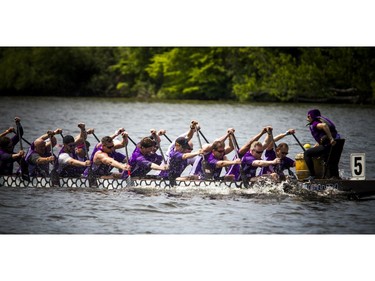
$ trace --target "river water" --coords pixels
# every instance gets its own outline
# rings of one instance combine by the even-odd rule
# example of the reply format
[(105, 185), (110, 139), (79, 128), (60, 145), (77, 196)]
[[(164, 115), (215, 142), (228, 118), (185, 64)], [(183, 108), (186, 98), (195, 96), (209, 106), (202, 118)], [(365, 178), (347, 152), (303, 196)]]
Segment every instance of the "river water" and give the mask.
[[(172, 192), (130, 192), (126, 190), (109, 191), (66, 189), (41, 189), (31, 188), (0, 188), (0, 232), (14, 234), (371, 234), (375, 233), (375, 201), (371, 199), (354, 201), (329, 196), (312, 200), (284, 194), (263, 193), (256, 196), (240, 197), (205, 194), (176, 195)], [(88, 128), (94, 128), (98, 137), (111, 134), (122, 126), (135, 141), (149, 134), (150, 128), (166, 129), (169, 137), (174, 138), (186, 131), (191, 120), (198, 120), (207, 139), (212, 140), (223, 135), (229, 127), (236, 128), (237, 142), (241, 145), (267, 125), (274, 126), (274, 136), (291, 128), (296, 129), (296, 136), (303, 143), (314, 143), (306, 125), (306, 111), (317, 106), (322, 113), (334, 121), (340, 133), (346, 141), (340, 164), (341, 174), (350, 177), (349, 160), (350, 153), (366, 152), (366, 179), (375, 179), (375, 148), (373, 144), (375, 137), (375, 108), (346, 105), (274, 104), (177, 103), (127, 102), (123, 100), (68, 98), (21, 98), (1, 97), (0, 127), (1, 131), (13, 125), (14, 116), (21, 117), (25, 139), (31, 141), (49, 130), (62, 128), (65, 134), (78, 134), (78, 122), (84, 122)], [(290, 157), (301, 152), (301, 148), (291, 136), (283, 139), (290, 144)], [(163, 139), (162, 146), (164, 152), (168, 146), (168, 141)], [(88, 140), (95, 145), (95, 140), (91, 135)], [(198, 142), (194, 138), (194, 147), (198, 148)]]

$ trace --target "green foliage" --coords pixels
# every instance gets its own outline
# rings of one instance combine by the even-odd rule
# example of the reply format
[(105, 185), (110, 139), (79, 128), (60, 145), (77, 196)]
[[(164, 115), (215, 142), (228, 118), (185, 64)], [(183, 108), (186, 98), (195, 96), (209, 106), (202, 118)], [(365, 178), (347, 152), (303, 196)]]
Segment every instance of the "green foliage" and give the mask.
[(261, 100), (286, 101), (295, 101), (298, 97), (323, 98), (331, 97), (337, 94), (337, 89), (342, 90), (351, 88), (355, 93), (360, 95), (362, 101), (372, 101), (375, 95), (375, 48), (348, 47), (344, 48), (300, 48), (294, 47), (284, 48), (236, 47), (127, 47), (99, 48), (95, 47), (63, 48), (0, 48), (0, 93), (5, 94), (42, 95), (58, 95), (115, 96), (133, 98), (225, 100), (235, 100), (241, 102)]
[(114, 56), (111, 49), (105, 48), (1, 48), (0, 75), (4, 78), (0, 82), (0, 91), (7, 93), (17, 93), (27, 95), (88, 95), (101, 94), (109, 88), (109, 84), (105, 80), (112, 75), (108, 68), (108, 64), (114, 62), (107, 58)]

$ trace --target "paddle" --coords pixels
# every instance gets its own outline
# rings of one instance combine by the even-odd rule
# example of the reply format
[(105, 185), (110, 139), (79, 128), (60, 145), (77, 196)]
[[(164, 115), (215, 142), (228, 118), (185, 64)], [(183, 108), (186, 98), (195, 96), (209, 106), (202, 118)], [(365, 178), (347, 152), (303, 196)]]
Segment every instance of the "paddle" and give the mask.
[(295, 139), (300, 146), (303, 150), (304, 151), (306, 151), (302, 144), (300, 142), (297, 138), (294, 133), (292, 134)]
[[(239, 163), (240, 171), (240, 176), (244, 185), (245, 188), (249, 188), (249, 183), (248, 179), (246, 175), (243, 171), (242, 165), (240, 164)], [(230, 136), (232, 140), (236, 147), (235, 151), (237, 158), (240, 158), (239, 153), (238, 154), (239, 149), (240, 149), (236, 138), (234, 134), (231, 134)]]
[[(126, 180), (127, 186), (133, 186), (134, 184), (134, 183), (131, 178), (131, 170), (127, 170), (127, 172), (128, 176)], [(125, 145), (125, 148), (126, 162), (129, 166), (129, 156), (128, 149), (127, 147), (128, 143)], [(129, 140), (129, 135), (128, 138)]]
[[(95, 175), (92, 170), (92, 162), (88, 168), (88, 176), (89, 186), (92, 187), (97, 187), (97, 183)], [(86, 141), (84, 138), (83, 143), (86, 155), (86, 159), (89, 160), (90, 160), (86, 143)], [(87, 137), (86, 131), (84, 127), (83, 129), (86, 136)], [(94, 135), (96, 139), (96, 137), (93, 132), (93, 136)]]
[(158, 138), (156, 134), (157, 133), (154, 133), (154, 137), (156, 142), (158, 146), (158, 148), (162, 157), (164, 164), (166, 164), (166, 162), (161, 146)]
[[(273, 134), (271, 130), (268, 130), (267, 132), (269, 135), (274, 145), (275, 153), (276, 154), (277, 149), (277, 145), (275, 141), (274, 142)], [(274, 170), (279, 176), (280, 174), (280, 166), (281, 165), (277, 164), (275, 165), (274, 166)], [(277, 155), (276, 156), (277, 158)]]
[(206, 142), (206, 143), (210, 143), (209, 142), (202, 132), (201, 132), (200, 128), (198, 131), (201, 136), (203, 137)]
[[(31, 143), (29, 141), (22, 137), (20, 137), (20, 141), (22, 139), (24, 141), (29, 145), (31, 146)], [(18, 135), (18, 132), (13, 132), (13, 133)]]
[(98, 143), (101, 141), (99, 139), (94, 132), (91, 134), (94, 136)]
[[(206, 179), (212, 179), (213, 174), (203, 154), (202, 157), (202, 170), (204, 175)], [(196, 133), (198, 140), (200, 148), (203, 149), (202, 144), (200, 137), (200, 133), (199, 135), (200, 130), (196, 128)]]
[(59, 175), (57, 171), (57, 162), (58, 160), (56, 156), (54, 155), (53, 150), (52, 138), (52, 134), (49, 134), (50, 142), (51, 151), (51, 155), (54, 156), (55, 159), (53, 164), (53, 168), (50, 174), (50, 179), (52, 187), (53, 186), (60, 186)]
[[(20, 162), (21, 176), (23, 180), (30, 181), (29, 173), (28, 169), (28, 165), (26, 161), (24, 156), (22, 156), (20, 160)], [(23, 147), (21, 134), (20, 130), (21, 125), (19, 120), (17, 123), (16, 121), (17, 130), (17, 134), (19, 139), (20, 145), (20, 150), (23, 150)]]
[(133, 146), (137, 146), (137, 145), (133, 139), (128, 136), (128, 139), (135, 145)]
[(165, 133), (164, 136), (171, 144), (172, 142), (172, 141)]

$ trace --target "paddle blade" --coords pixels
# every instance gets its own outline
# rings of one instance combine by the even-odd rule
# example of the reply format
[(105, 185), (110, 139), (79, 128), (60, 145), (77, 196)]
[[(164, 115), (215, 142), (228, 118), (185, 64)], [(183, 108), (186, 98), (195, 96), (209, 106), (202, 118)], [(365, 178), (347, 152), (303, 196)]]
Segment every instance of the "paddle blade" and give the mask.
[(128, 171), (128, 177), (126, 178), (126, 182), (127, 186), (134, 186), (134, 182), (131, 177), (131, 173), (129, 169)]
[(54, 168), (53, 168), (50, 174), (51, 185), (54, 186), (60, 186), (59, 174), (58, 173), (56, 169)]
[(88, 176), (89, 186), (92, 187), (97, 187), (98, 185), (96, 179), (96, 177), (92, 171), (92, 168), (90, 167), (88, 172)]
[(28, 168), (28, 164), (24, 158), (21, 158), (20, 163), (21, 175), (22, 179), (26, 181), (30, 181), (30, 178)]

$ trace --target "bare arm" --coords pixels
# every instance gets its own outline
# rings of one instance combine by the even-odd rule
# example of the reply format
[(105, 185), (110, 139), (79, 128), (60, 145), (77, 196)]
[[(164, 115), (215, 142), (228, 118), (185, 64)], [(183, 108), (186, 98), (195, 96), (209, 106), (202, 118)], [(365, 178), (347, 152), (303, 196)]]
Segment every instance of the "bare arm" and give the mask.
[(69, 165), (71, 165), (79, 167), (81, 166), (84, 167), (90, 166), (91, 163), (90, 160), (82, 161), (77, 160), (73, 158), (71, 158), (67, 161)]
[(153, 163), (152, 163), (150, 167), (152, 168), (150, 169), (157, 170), (161, 170), (159, 171), (168, 170), (169, 168), (169, 166), (167, 165), (160, 165)]
[(6, 136), (8, 134), (12, 132), (15, 132), (15, 129), (12, 127), (10, 127), (10, 128), (6, 130), (2, 133), (1, 132), (0, 137)]
[(118, 136), (126, 130), (123, 128), (119, 128), (114, 134), (110, 136), (112, 139), (112, 140), (116, 138)]
[(84, 142), (87, 138), (87, 132), (86, 134), (85, 124), (83, 123), (79, 123), (78, 126), (79, 129), (80, 127), (80, 132), (75, 138), (75, 142), (76, 144), (80, 144)]
[(325, 123), (320, 123), (316, 125), (319, 130), (323, 130), (326, 134), (329, 139), (331, 144), (333, 145), (336, 144), (335, 140), (333, 138), (331, 133), (329, 129), (329, 126)]
[(264, 127), (261, 132), (260, 132), (256, 135), (250, 139), (249, 140), (245, 145), (240, 148), (239, 153), (240, 155), (244, 155), (250, 148), (252, 143), (259, 140), (263, 134), (265, 134), (267, 131), (267, 127)]
[[(232, 139), (233, 138), (229, 138), (229, 146), (226, 146), (225, 149), (225, 154), (228, 154), (234, 150), (234, 145)], [(235, 130), (233, 128), (229, 128), (231, 129), (228, 129), (227, 133), (227, 137), (228, 137), (233, 134), (234, 134)]]
[(127, 164), (125, 164), (121, 163), (110, 157), (105, 153), (103, 152), (98, 152), (95, 156), (94, 162), (97, 164), (103, 163), (103, 164), (112, 166), (113, 167), (124, 170), (129, 170), (130, 168), (131, 167)]
[(276, 165), (280, 163), (280, 159), (279, 158), (275, 158), (275, 159), (271, 161), (263, 160), (256, 160), (252, 162), (252, 166), (257, 167), (267, 167), (271, 165)]
[(36, 160), (36, 164), (38, 165), (42, 164), (46, 164), (54, 161), (55, 159), (55, 157), (54, 156), (50, 156), (48, 157), (40, 157)]
[(186, 160), (187, 159), (192, 158), (199, 155), (203, 153), (203, 151), (204, 150), (200, 149), (199, 150), (195, 152), (185, 153), (183, 154), (182, 159)]
[(229, 166), (237, 164), (240, 164), (242, 159), (238, 158), (234, 160), (222, 160), (217, 162), (216, 164), (216, 168), (226, 167)]

